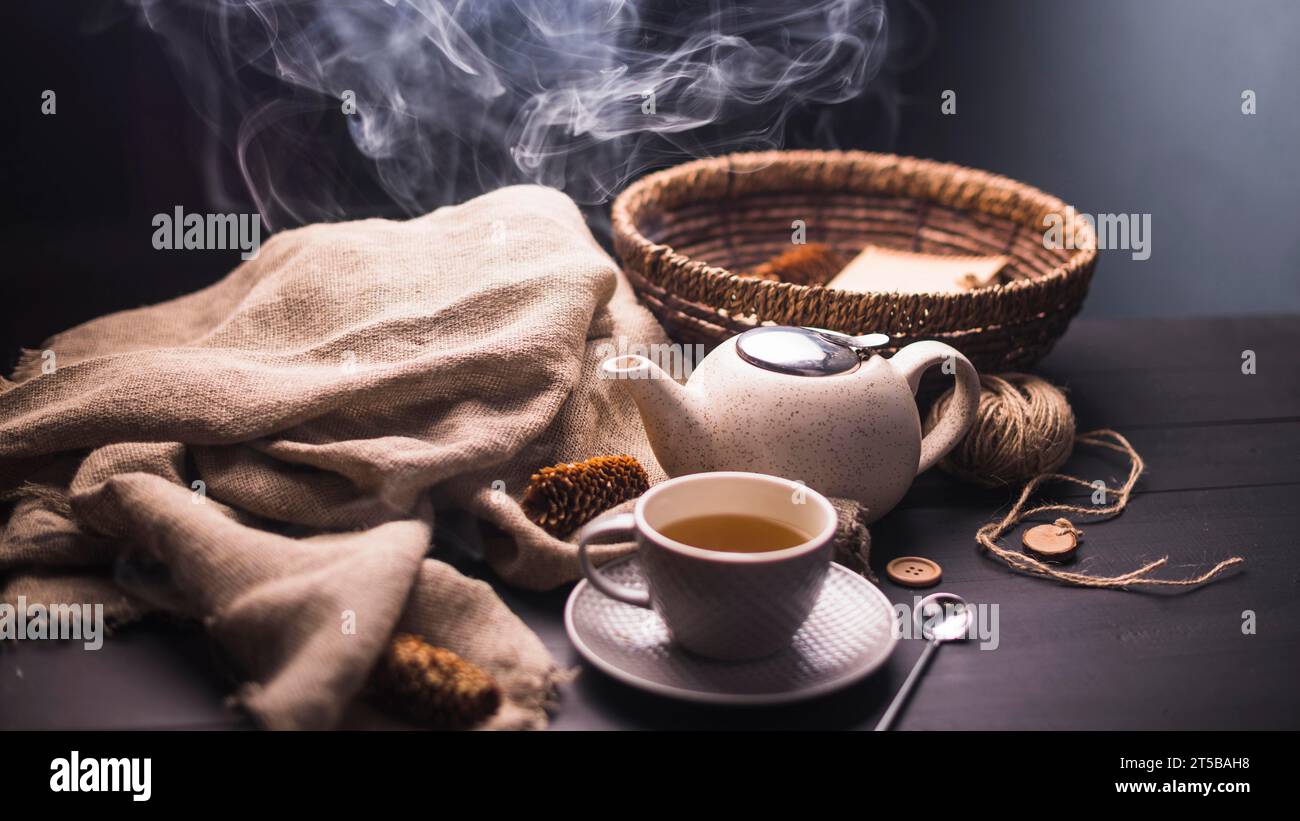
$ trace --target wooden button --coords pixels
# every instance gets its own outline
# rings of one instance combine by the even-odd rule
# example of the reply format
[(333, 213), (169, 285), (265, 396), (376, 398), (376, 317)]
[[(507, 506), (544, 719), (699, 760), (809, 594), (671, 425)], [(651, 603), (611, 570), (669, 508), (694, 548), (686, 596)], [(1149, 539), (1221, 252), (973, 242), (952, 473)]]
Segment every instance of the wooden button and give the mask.
[(886, 572), (890, 579), (897, 584), (910, 587), (928, 587), (936, 584), (942, 579), (942, 568), (935, 562), (926, 558), (914, 557), (899, 557), (889, 562), (886, 568)]
[(1076, 550), (1078, 541), (1074, 531), (1056, 524), (1040, 524), (1026, 530), (1022, 535), (1022, 543), (1027, 550), (1046, 558), (1061, 559), (1068, 557)]

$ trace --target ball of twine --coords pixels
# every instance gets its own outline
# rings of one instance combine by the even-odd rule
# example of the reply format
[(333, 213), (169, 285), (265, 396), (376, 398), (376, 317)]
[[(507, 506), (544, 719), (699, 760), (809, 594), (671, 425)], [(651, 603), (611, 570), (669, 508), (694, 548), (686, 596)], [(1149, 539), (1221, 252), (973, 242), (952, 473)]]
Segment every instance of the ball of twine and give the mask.
[[(1074, 446), (1076, 424), (1072, 409), (1062, 391), (1041, 378), (1028, 374), (1008, 373), (997, 376), (981, 375), (981, 395), (976, 418), (965, 438), (941, 460), (940, 467), (956, 478), (986, 487), (1018, 484), (1041, 474), (1055, 471), (1069, 458)], [(933, 404), (923, 427), (927, 433), (935, 426), (954, 393), (950, 389)]]

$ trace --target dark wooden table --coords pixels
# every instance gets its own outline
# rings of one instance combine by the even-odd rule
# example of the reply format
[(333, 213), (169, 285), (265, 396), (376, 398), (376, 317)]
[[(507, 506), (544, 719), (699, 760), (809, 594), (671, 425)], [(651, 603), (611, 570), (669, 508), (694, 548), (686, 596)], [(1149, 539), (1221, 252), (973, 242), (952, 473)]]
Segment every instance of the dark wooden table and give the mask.
[[(1098, 575), (1122, 572), (1168, 554), (1167, 577), (1190, 575), (1234, 554), (1247, 560), (1226, 579), (1187, 592), (1132, 592), (1070, 588), (1012, 573), (976, 549), (974, 531), (1008, 504), (1007, 492), (971, 490), (934, 471), (920, 479), (900, 507), (874, 526), (873, 565), (879, 572), (892, 557), (919, 553), (943, 564), (943, 587), (973, 602), (999, 605), (998, 649), (980, 650), (977, 641), (947, 646), (940, 652), (897, 726), (901, 729), (1300, 728), (1300, 316), (1232, 319), (1078, 321), (1038, 371), (1068, 388), (1082, 430), (1110, 426), (1129, 437), (1149, 466), (1126, 513), (1114, 521), (1082, 526), (1081, 567)], [(149, 624), (126, 629), (92, 654), (67, 646), (19, 644), (0, 650), (0, 728), (142, 728), (247, 727), (248, 722), (222, 705), (233, 684), (220, 653), (196, 628)], [(922, 649), (918, 641), (904, 641), (884, 669), (857, 686), (813, 702), (781, 708), (734, 709), (685, 705), (633, 691), (590, 668), (564, 690), (554, 729), (677, 728), (867, 728), (873, 725)], [(562, 609), (568, 589), (535, 595), (502, 589), (506, 601), (536, 630), (561, 664), (581, 664), (563, 632)], [(1067, 465), (1077, 475), (1117, 483), (1126, 474), (1122, 456), (1080, 452)], [(892, 601), (911, 603), (914, 592), (886, 582), (883, 588)], [(1243, 374), (1243, 351), (1254, 351), (1256, 374)], [(1082, 490), (1061, 488), (1056, 497), (1087, 501)], [(1243, 630), (1248, 611), (1254, 614), (1254, 633)], [(487, 569), (470, 565), (469, 571), (491, 579)]]

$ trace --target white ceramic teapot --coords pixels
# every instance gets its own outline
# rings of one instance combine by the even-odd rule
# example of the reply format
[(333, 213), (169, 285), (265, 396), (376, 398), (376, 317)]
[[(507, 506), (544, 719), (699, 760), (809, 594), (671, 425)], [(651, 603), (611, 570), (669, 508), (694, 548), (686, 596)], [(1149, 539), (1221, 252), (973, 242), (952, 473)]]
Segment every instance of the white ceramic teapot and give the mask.
[[(791, 327), (759, 327), (725, 341), (700, 362), (684, 386), (643, 356), (618, 356), (603, 362), (604, 377), (622, 380), (640, 410), (655, 455), (670, 477), (705, 471), (739, 470), (770, 474), (802, 482), (827, 495), (855, 499), (865, 505), (869, 522), (880, 518), (901, 500), (917, 474), (931, 467), (962, 438), (974, 420), (980, 389), (976, 370), (960, 352), (938, 341), (920, 341), (902, 348), (889, 360), (871, 351), (889, 339), (879, 334), (856, 337), (818, 329)], [(915, 396), (923, 371), (949, 361), (956, 381), (956, 393), (936, 427), (923, 438)]]

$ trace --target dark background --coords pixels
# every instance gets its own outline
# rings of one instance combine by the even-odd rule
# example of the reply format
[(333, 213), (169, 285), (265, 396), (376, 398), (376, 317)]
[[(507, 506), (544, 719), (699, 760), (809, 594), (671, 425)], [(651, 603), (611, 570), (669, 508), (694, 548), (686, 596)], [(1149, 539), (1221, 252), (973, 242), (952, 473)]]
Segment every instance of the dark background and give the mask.
[[(1286, 0), (1186, 0), (1075, 2), (893, 2), (890, 58), (869, 100), (795, 117), (788, 145), (868, 148), (942, 159), (1001, 172), (1055, 193), (1085, 212), (1152, 214), (1151, 259), (1134, 262), (1127, 251), (1104, 251), (1084, 314), (1096, 317), (1283, 313), (1300, 311), (1300, 162), (1295, 155), (1300, 142), (1300, 5)], [(192, 108), (157, 37), (116, 0), (10, 0), (2, 30), (5, 122), (0, 178), (5, 264), (0, 279), (0, 369), (12, 366), (19, 346), (35, 347), (50, 334), (108, 311), (164, 300), (207, 284), (238, 263), (236, 252), (167, 253), (151, 248), (151, 217), (180, 203), (188, 210), (253, 210), (233, 173), (233, 160)], [(40, 114), (41, 92), (48, 87), (58, 93), (58, 114)], [(957, 115), (940, 114), (940, 95), (945, 88), (957, 91)], [(1241, 114), (1242, 89), (1256, 91), (1258, 114)]]

